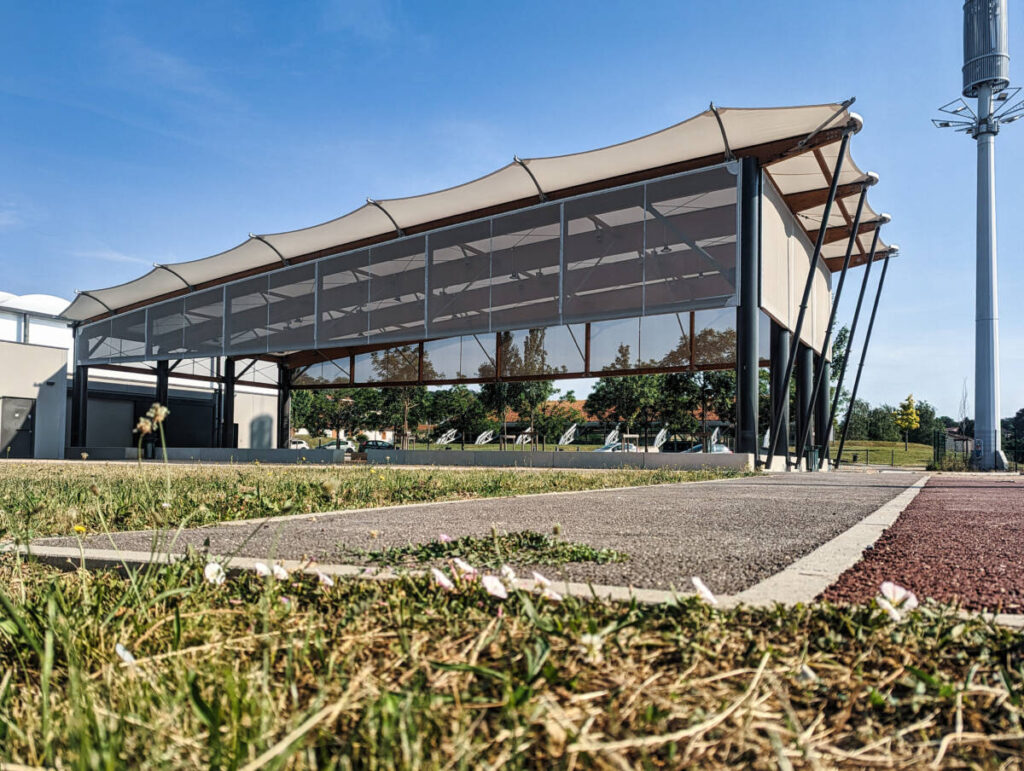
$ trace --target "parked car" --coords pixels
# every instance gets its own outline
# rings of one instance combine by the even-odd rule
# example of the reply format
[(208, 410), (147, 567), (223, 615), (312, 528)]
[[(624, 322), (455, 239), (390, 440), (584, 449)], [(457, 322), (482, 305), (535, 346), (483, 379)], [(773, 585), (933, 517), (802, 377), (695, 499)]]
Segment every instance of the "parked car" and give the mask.
[[(712, 454), (731, 454), (732, 450), (726, 445), (720, 443), (716, 443), (712, 445), (710, 452)], [(686, 453), (704, 453), (705, 451), (703, 444), (697, 444), (689, 449), (682, 452)]]
[(332, 450), (343, 450), (347, 453), (352, 453), (356, 451), (356, 445), (349, 440), (332, 440), (321, 445), (319, 449)]
[(594, 450), (592, 452), (636, 452), (637, 448), (635, 444), (616, 442), (614, 443), (608, 444)]
[(659, 450), (662, 453), (679, 453), (686, 452), (692, 449), (693, 445), (692, 441), (674, 440), (670, 440), (663, 443)]
[(306, 450), (311, 449), (309, 445), (305, 440), (292, 438), (289, 442), (289, 448), (295, 450)]
[(360, 443), (357, 451), (361, 453), (369, 450), (392, 450), (396, 448), (393, 443), (381, 440), (368, 440)]

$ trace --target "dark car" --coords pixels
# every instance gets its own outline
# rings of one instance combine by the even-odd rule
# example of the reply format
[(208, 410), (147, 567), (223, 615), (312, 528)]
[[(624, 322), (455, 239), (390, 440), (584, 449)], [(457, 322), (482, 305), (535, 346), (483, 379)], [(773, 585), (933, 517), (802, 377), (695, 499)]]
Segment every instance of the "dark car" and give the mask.
[(676, 453), (687, 452), (694, 446), (694, 442), (691, 440), (687, 441), (671, 440), (666, 442), (659, 448), (659, 452), (664, 453)]
[(380, 440), (368, 440), (360, 443), (358, 448), (358, 452), (363, 453), (369, 450), (391, 450), (395, 449), (394, 443)]

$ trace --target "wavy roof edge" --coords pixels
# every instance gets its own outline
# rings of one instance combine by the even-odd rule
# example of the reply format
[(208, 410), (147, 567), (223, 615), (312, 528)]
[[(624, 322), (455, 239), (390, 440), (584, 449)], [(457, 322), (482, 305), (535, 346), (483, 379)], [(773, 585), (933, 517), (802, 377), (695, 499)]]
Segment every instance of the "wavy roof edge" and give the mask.
[[(335, 219), (302, 229), (251, 236), (236, 246), (206, 258), (157, 266), (139, 278), (107, 288), (80, 291), (61, 315), (72, 321), (85, 321), (126, 311), (164, 299), (298, 262), (462, 221), (536, 204), (542, 197), (557, 198), (659, 175), (717, 164), (730, 157), (757, 156), (767, 167), (773, 182), (786, 199), (804, 208), (793, 210), (811, 235), (820, 227), (823, 206), (820, 193), (828, 189), (841, 133), (850, 125), (859, 130), (862, 120), (848, 109), (848, 102), (773, 108), (713, 108), (667, 128), (637, 138), (596, 149), (560, 156), (520, 159), (469, 182), (422, 195), (373, 201)], [(840, 179), (839, 205), (834, 209), (827, 228), (840, 231), (849, 221), (843, 206), (844, 197), (854, 197), (865, 176), (846, 153)], [(822, 257), (837, 259), (836, 246), (845, 250), (841, 233), (826, 242)], [(870, 222), (878, 216), (867, 206), (863, 222)]]

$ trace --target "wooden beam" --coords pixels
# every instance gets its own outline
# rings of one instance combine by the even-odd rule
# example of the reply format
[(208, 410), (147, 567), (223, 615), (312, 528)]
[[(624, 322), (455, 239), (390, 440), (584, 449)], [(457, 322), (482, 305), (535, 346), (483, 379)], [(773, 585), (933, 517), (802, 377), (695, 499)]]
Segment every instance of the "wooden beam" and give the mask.
[[(817, 207), (822, 206), (826, 203), (831, 174), (830, 170), (826, 176), (827, 183), (825, 187), (782, 196), (788, 208), (795, 214)], [(845, 198), (859, 193), (862, 186), (860, 182), (842, 184), (837, 187), (836, 201), (840, 201)]]

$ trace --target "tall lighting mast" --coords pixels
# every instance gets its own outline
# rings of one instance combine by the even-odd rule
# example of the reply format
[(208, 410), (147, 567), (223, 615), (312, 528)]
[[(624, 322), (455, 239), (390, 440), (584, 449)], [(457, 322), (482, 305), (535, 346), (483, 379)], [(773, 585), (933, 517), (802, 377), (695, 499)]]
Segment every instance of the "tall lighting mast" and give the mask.
[(1020, 89), (1009, 87), (1009, 65), (1006, 0), (967, 0), (964, 4), (964, 35), (963, 96), (976, 99), (976, 112), (961, 97), (939, 108), (952, 118), (932, 120), (937, 127), (950, 127), (973, 136), (977, 143), (976, 317), (975, 358), (975, 437), (974, 460), (976, 467), (986, 470), (1004, 468), (1006, 461), (1001, 449), (998, 343), (994, 144), (1001, 125), (1013, 122), (1024, 115), (1024, 102), (1008, 106)]

